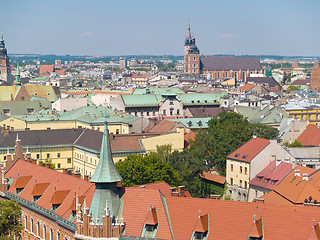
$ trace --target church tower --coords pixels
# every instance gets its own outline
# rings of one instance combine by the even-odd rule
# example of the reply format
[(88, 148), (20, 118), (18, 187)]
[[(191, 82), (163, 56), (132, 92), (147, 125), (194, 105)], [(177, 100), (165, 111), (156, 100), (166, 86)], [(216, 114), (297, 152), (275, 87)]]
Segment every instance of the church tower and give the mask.
[(118, 187), (118, 183), (121, 182), (122, 178), (116, 168), (112, 159), (110, 141), (108, 131), (107, 122), (105, 122), (101, 148), (100, 155), (100, 159), (97, 167), (90, 181), (94, 183), (96, 187), (89, 212), (94, 219), (99, 219), (101, 221), (106, 212), (106, 208), (110, 209), (110, 214), (113, 218), (113, 222), (120, 218), (119, 214), (121, 205), (122, 189)]
[(194, 38), (191, 34), (190, 24), (188, 27), (188, 34), (185, 39), (184, 50), (184, 73), (189, 74), (200, 74), (200, 52), (195, 43), (195, 36)]
[(1, 33), (0, 46), (0, 80), (5, 82), (12, 83), (13, 81), (10, 71), (9, 58), (7, 54), (7, 49), (5, 48), (5, 44), (3, 36), (3, 33)]
[(18, 63), (17, 66), (17, 70), (16, 74), (15, 85), (16, 87), (21, 86), (20, 72), (19, 65)]
[(316, 90), (320, 91), (320, 71), (318, 62), (317, 59), (314, 63), (313, 69), (311, 75), (310, 83), (310, 87), (314, 90)]

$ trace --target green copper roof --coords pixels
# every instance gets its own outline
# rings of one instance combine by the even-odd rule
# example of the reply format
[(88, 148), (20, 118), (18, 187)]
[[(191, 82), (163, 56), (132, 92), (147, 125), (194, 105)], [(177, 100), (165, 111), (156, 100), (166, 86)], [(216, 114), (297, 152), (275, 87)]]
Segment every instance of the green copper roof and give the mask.
[(208, 122), (212, 119), (209, 117), (207, 118), (186, 118), (170, 119), (166, 119), (170, 121), (178, 122), (182, 123), (185, 127), (192, 129), (204, 128), (208, 128)]
[(159, 105), (159, 101), (155, 95), (153, 94), (144, 94), (146, 95), (140, 94), (137, 94), (133, 95), (122, 95), (122, 96), (124, 103), (127, 107), (140, 106), (157, 106)]
[(185, 93), (183, 90), (177, 87), (173, 87), (169, 88), (144, 88), (140, 89), (138, 88), (134, 90), (133, 95), (139, 94), (137, 95), (143, 94), (147, 94), (145, 93), (150, 92), (151, 94), (168, 95), (180, 94)]
[(111, 149), (108, 131), (107, 130), (107, 124), (105, 123), (103, 138), (102, 137), (102, 142), (100, 154), (100, 159), (97, 167), (90, 181), (96, 183), (113, 183), (118, 182), (122, 180), (122, 178), (118, 172), (114, 164), (111, 153)]
[(184, 94), (178, 95), (178, 99), (180, 99), (183, 105), (194, 105), (213, 104), (219, 104), (220, 99), (227, 94), (225, 93), (190, 93), (188, 94)]

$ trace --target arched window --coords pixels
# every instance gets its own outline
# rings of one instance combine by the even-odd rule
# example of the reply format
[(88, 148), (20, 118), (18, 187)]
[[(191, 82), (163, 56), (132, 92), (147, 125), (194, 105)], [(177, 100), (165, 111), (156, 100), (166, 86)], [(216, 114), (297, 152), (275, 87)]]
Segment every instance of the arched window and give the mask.
[(37, 236), (40, 236), (40, 223), (41, 222), (37, 221)]
[(26, 214), (24, 218), (25, 218), (25, 229), (28, 229), (28, 218)]
[(45, 223), (43, 226), (43, 239), (46, 240), (47, 238), (47, 229)]
[(50, 237), (49, 235), (50, 238), (48, 239), (53, 240), (54, 232), (52, 228), (50, 228)]
[(58, 230), (56, 236), (57, 234), (57, 240), (60, 240), (60, 232)]
[(30, 230), (33, 234), (34, 232), (34, 221), (32, 217), (30, 220)]

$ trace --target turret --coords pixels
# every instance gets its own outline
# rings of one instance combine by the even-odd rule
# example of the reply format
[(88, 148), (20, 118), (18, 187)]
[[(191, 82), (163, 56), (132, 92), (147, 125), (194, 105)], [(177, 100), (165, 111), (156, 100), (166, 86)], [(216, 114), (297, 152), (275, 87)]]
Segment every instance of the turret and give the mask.
[(118, 216), (119, 218), (120, 203), (122, 195), (122, 192), (120, 188), (118, 188), (117, 183), (121, 181), (122, 178), (116, 168), (112, 159), (110, 142), (109, 137), (107, 122), (105, 122), (104, 130), (101, 147), (100, 155), (100, 159), (97, 167), (90, 181), (95, 183), (96, 187), (89, 212), (95, 219), (101, 219), (105, 216), (106, 202), (108, 202), (108, 206), (110, 213), (113, 217), (113, 223)]

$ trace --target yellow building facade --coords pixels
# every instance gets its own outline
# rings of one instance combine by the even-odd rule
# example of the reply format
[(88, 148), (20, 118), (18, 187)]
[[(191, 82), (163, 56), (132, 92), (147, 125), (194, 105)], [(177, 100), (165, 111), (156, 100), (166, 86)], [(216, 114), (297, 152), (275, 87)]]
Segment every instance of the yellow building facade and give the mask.
[(302, 120), (308, 120), (310, 123), (315, 124), (319, 124), (320, 122), (320, 107), (309, 107), (311, 108), (299, 109), (286, 110), (290, 116), (291, 117)]

